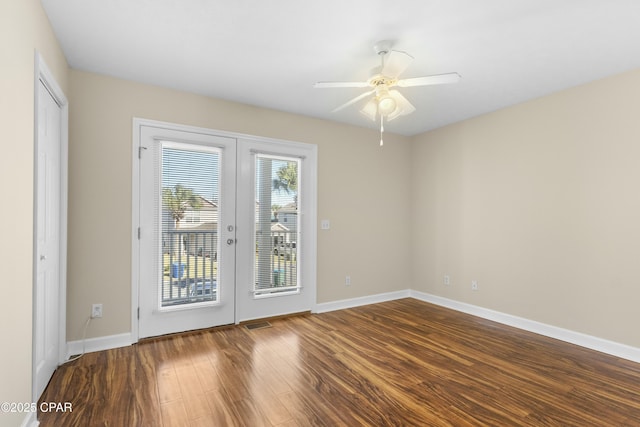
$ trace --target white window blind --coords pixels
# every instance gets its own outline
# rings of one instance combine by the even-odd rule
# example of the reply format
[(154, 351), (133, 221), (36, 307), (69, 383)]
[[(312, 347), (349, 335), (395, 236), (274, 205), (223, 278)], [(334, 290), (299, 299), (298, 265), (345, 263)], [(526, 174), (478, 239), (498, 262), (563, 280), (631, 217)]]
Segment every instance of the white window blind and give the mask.
[(167, 141), (160, 141), (160, 186), (158, 195), (160, 218), (156, 222), (157, 232), (161, 237), (159, 269), (161, 280), (159, 296), (160, 308), (166, 309), (187, 304), (214, 303), (218, 301), (218, 256), (219, 249), (218, 226), (220, 195), (220, 172), (221, 150), (213, 147)]
[(299, 216), (300, 197), (299, 193), (300, 159), (262, 154), (255, 154), (255, 186), (256, 190), (255, 231), (256, 262), (254, 272), (255, 281), (254, 296), (262, 296), (294, 292), (300, 292), (299, 269), (299, 251), (301, 238)]

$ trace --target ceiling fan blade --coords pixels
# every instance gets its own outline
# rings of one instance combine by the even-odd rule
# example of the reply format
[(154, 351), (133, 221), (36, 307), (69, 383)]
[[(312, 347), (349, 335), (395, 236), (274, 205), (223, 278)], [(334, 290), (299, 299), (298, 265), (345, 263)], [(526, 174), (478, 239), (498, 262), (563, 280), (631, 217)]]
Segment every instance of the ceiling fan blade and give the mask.
[(372, 98), (360, 111), (360, 112), (373, 121), (375, 121), (377, 115), (377, 111), (378, 109), (376, 100)]
[(314, 88), (361, 88), (369, 86), (368, 82), (318, 82), (314, 84)]
[(450, 73), (435, 75), (420, 77), (404, 79), (398, 80), (397, 86), (402, 87), (410, 87), (417, 86), (434, 85), (456, 83), (460, 80), (461, 76), (457, 73), (453, 72), (455, 73)]
[(397, 90), (390, 90), (389, 93), (391, 97), (395, 100), (397, 107), (395, 111), (387, 116), (387, 120), (390, 121), (402, 115), (406, 115), (410, 114), (416, 110), (414, 106)]
[(383, 61), (383, 67), (381, 71), (381, 75), (393, 78), (397, 78), (400, 74), (406, 70), (413, 60), (413, 57), (405, 52), (392, 50), (384, 56)]
[(376, 91), (372, 90), (364, 93), (354, 98), (342, 105), (334, 109), (332, 112), (336, 112), (341, 110), (371, 95)]

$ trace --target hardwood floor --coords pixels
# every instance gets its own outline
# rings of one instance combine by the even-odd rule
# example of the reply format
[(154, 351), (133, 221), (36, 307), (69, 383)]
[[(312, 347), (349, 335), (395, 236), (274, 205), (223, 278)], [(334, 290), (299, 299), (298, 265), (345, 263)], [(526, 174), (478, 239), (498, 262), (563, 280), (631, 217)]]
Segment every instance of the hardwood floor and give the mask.
[(412, 299), (405, 299), (329, 313), (273, 320), (270, 328), (252, 330), (239, 326), (190, 333), (141, 342), (133, 346), (89, 354), (57, 370), (40, 401), (72, 402), (73, 412), (39, 413), (40, 426), (401, 426), (509, 426), (640, 426), (640, 364), (613, 357)]

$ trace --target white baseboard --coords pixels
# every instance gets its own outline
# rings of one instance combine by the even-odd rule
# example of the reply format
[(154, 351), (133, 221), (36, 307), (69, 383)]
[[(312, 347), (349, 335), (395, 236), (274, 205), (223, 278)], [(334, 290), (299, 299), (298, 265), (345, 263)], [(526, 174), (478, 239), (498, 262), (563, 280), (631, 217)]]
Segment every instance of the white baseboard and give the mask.
[(426, 293), (410, 290), (410, 297), (462, 312), (545, 336), (574, 344), (631, 361), (640, 363), (640, 348), (630, 346), (581, 333), (561, 328), (535, 321), (468, 304)]
[(312, 311), (315, 313), (321, 313), (350, 308), (388, 301), (410, 297), (410, 290), (402, 290), (404, 291), (399, 291), (374, 295), (350, 299), (318, 304), (316, 304), (315, 310)]
[[(122, 334), (86, 339), (84, 343), (84, 352), (86, 353), (111, 349), (128, 346), (133, 343), (131, 333), (124, 333)], [(67, 342), (67, 349), (66, 356), (67, 360), (71, 356), (83, 353), (83, 340), (73, 341)]]
[[(405, 298), (412, 298), (455, 310), (545, 336), (574, 344), (597, 351), (635, 362), (640, 363), (640, 348), (630, 346), (531, 320), (430, 294), (408, 289), (406, 290), (317, 304), (312, 312), (322, 313), (389, 301)], [(116, 335), (87, 339), (85, 343), (85, 352), (91, 352), (111, 349), (130, 345), (134, 342), (131, 333), (125, 333)], [(67, 342), (67, 358), (82, 353), (83, 347), (82, 341)], [(30, 425), (22, 423), (26, 426)]]

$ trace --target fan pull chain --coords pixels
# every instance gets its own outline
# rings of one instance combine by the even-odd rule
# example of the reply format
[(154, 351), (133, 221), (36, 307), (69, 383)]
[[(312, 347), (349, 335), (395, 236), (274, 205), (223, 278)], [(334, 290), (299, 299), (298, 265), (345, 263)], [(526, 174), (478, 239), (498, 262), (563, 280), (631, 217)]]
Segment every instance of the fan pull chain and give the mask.
[(383, 136), (384, 128), (383, 123), (384, 115), (381, 114), (380, 116), (381, 120), (380, 133), (380, 145), (382, 148), (383, 144)]

